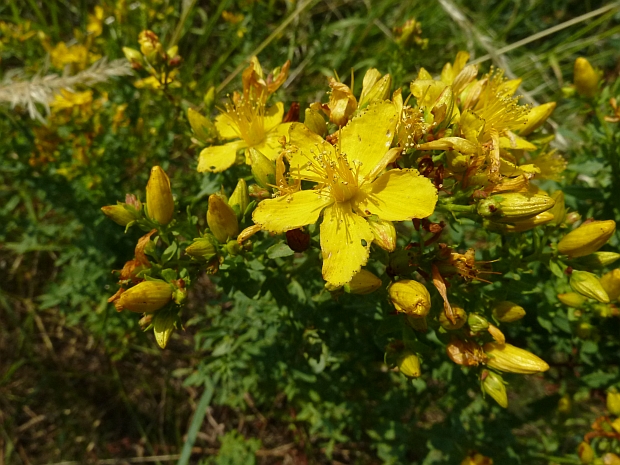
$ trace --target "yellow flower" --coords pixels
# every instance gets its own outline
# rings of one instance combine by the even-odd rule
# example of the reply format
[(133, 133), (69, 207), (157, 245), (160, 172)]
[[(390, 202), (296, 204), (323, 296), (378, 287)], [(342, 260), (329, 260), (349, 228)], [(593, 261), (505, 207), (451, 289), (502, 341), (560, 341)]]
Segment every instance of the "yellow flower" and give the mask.
[(198, 167), (198, 172), (220, 172), (226, 170), (235, 163), (237, 151), (241, 149), (254, 148), (270, 160), (275, 160), (282, 150), (280, 140), (288, 134), (290, 123), (282, 123), (284, 112), (284, 105), (280, 102), (268, 108), (260, 100), (250, 99), (239, 97), (236, 101), (226, 105), (226, 111), (216, 117), (215, 126), (222, 139), (236, 139), (223, 145), (207, 147), (200, 152)]
[(80, 69), (86, 66), (88, 59), (88, 51), (85, 46), (78, 44), (67, 47), (64, 42), (59, 42), (50, 52), (50, 56), (52, 64), (56, 68), (61, 69), (68, 64), (76, 64)]
[(69, 108), (73, 108), (75, 106), (81, 106), (90, 104), (93, 100), (93, 95), (92, 91), (78, 92), (71, 92), (62, 88), (60, 94), (56, 94), (53, 101), (50, 105), (54, 112)]
[(401, 221), (429, 216), (434, 210), (437, 199), (437, 192), (431, 181), (412, 169), (394, 169), (384, 173), (384, 169), (399, 155), (401, 149), (390, 149), (398, 120), (398, 108), (391, 102), (387, 101), (369, 106), (367, 111), (352, 120), (338, 132), (338, 143), (335, 147), (300, 124), (292, 125), (290, 132), (291, 143), (294, 147), (288, 153), (291, 172), (300, 179), (317, 183), (316, 189), (299, 191), (261, 202), (253, 214), (253, 220), (264, 230), (279, 233), (315, 223), (323, 211), (320, 238), (323, 260), (323, 277), (330, 285), (340, 286), (350, 281), (367, 261), (374, 235), (366, 217), (373, 215), (384, 221)]

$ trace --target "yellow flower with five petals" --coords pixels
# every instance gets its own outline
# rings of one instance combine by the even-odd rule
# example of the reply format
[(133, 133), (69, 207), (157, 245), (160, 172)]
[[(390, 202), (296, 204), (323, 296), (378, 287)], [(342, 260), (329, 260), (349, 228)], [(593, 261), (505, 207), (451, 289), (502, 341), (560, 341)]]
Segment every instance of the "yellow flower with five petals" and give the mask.
[(399, 109), (389, 100), (371, 106), (338, 132), (338, 143), (334, 146), (310, 131), (303, 124), (293, 124), (290, 130), (290, 142), (293, 147), (287, 151), (292, 174), (302, 180), (316, 182), (316, 188), (309, 190), (302, 190), (275, 198), (262, 201), (253, 213), (253, 221), (264, 230), (279, 233), (315, 223), (323, 215), (320, 232), (320, 238), (323, 261), (323, 277), (332, 286), (343, 286), (366, 264), (374, 235), (366, 217), (375, 216), (384, 221), (402, 221), (414, 218), (424, 218), (433, 213), (437, 200), (437, 192), (430, 180), (422, 176), (414, 169), (394, 169), (384, 172), (386, 167), (399, 156), (401, 149), (391, 147), (399, 116)]
[(271, 160), (275, 160), (282, 150), (281, 140), (288, 134), (290, 123), (282, 123), (285, 108), (281, 102), (267, 108), (260, 99), (237, 97), (232, 103), (226, 105), (226, 110), (215, 119), (215, 126), (221, 138), (226, 140), (237, 139), (222, 145), (206, 147), (200, 152), (198, 167), (198, 172), (220, 172), (226, 170), (235, 163), (237, 151), (241, 149), (254, 148)]

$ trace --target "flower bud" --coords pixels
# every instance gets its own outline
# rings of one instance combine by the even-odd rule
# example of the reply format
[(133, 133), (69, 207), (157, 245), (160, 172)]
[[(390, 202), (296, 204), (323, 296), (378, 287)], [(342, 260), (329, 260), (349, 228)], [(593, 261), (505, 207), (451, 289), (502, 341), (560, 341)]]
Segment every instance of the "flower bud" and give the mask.
[(185, 250), (186, 254), (196, 259), (200, 259), (208, 261), (212, 258), (217, 254), (217, 249), (214, 243), (215, 239), (208, 235), (207, 236), (195, 239)]
[(235, 212), (228, 204), (220, 194), (211, 194), (208, 201), (207, 221), (210, 231), (220, 243), (226, 243), (229, 238), (236, 238), (239, 233), (239, 228), (237, 218)]
[(101, 209), (105, 215), (121, 226), (126, 226), (130, 223), (140, 218), (140, 213), (131, 207), (129, 207), (122, 203), (118, 203), (117, 205), (104, 206)]
[(490, 323), (487, 329), (487, 330), (492, 337), (497, 343), (501, 344), (505, 344), (505, 337), (503, 333), (495, 325), (491, 324)]
[(592, 325), (586, 322), (580, 322), (577, 327), (575, 332), (578, 338), (582, 339), (583, 340), (590, 339), (592, 335), (594, 329)]
[(487, 365), (491, 368), (507, 372), (523, 374), (530, 374), (547, 371), (550, 367), (546, 362), (528, 351), (521, 349), (510, 344), (486, 343), (483, 348), (485, 353), (488, 358)]
[(413, 352), (408, 350), (404, 350), (401, 354), (398, 364), (399, 371), (407, 377), (418, 378), (421, 374), (420, 361), (418, 356)]
[(613, 453), (606, 453), (606, 454), (602, 456), (603, 465), (620, 465), (620, 457), (617, 455)]
[(389, 296), (397, 311), (405, 313), (414, 316), (426, 316), (430, 310), (431, 304), (430, 294), (425, 286), (418, 282), (413, 280), (404, 279), (396, 282), (391, 285), (388, 290)]
[(493, 315), (497, 320), (501, 322), (508, 323), (516, 321), (524, 317), (526, 314), (525, 310), (520, 306), (512, 302), (508, 301), (502, 301), (495, 305), (492, 311)]
[(376, 101), (382, 101), (388, 99), (390, 95), (392, 80), (389, 74), (384, 75), (382, 78), (378, 79), (380, 77), (380, 73), (375, 69), (369, 69), (364, 78), (362, 91), (360, 97), (358, 108), (363, 109), (369, 104)]
[(257, 183), (263, 188), (267, 188), (276, 184), (276, 170), (275, 163), (270, 160), (260, 152), (253, 148), (249, 148), (248, 151), (250, 160), (252, 174)]
[(330, 112), (330, 121), (339, 126), (345, 126), (357, 108), (357, 102), (351, 89), (346, 85), (337, 81), (333, 78), (330, 78), (329, 84), (331, 91), (328, 105)]
[(344, 286), (345, 292), (352, 294), (360, 294), (362, 295), (369, 294), (380, 288), (383, 282), (375, 275), (369, 271), (362, 269), (347, 283)]
[(258, 201), (272, 198), (271, 193), (268, 189), (262, 187), (257, 184), (251, 184), (248, 188), (249, 193), (250, 197), (257, 199)]
[(161, 312), (155, 315), (153, 323), (154, 333), (157, 344), (163, 349), (165, 348), (170, 337), (175, 327), (175, 323), (177, 318), (176, 314), (169, 312)]
[(549, 210), (545, 213), (549, 213), (553, 215), (553, 219), (548, 223), (555, 226), (559, 225), (563, 223), (566, 216), (565, 197), (562, 191), (559, 190), (552, 193), (551, 197), (555, 202), (554, 206)]
[(456, 322), (453, 324), (448, 318), (444, 310), (439, 314), (439, 322), (442, 327), (447, 330), (457, 330), (464, 326), (468, 318), (467, 314), (463, 308), (455, 305), (451, 305), (453, 315), (455, 318)]
[(151, 313), (165, 306), (172, 298), (172, 286), (167, 282), (160, 280), (151, 280), (149, 281), (144, 281), (124, 291), (114, 302), (117, 311), (121, 311), (124, 309), (134, 312), (141, 313)]
[(610, 299), (598, 278), (593, 273), (576, 270), (571, 273), (570, 284), (571, 288), (576, 292), (582, 295), (596, 300), (603, 303), (609, 303)]
[(169, 57), (173, 57), (177, 55), (178, 53), (178, 45), (174, 45), (167, 50), (166, 53)]
[(238, 255), (241, 251), (242, 249), (240, 244), (235, 240), (231, 240), (226, 243), (226, 250), (229, 254), (233, 256)]
[(514, 224), (495, 223), (489, 230), (499, 231), (507, 233), (519, 233), (531, 230), (538, 226), (540, 226), (551, 223), (554, 219), (554, 215), (548, 211), (546, 211), (536, 215), (536, 216), (530, 218), (518, 220), (514, 220)]
[(557, 409), (559, 413), (564, 414), (568, 414), (571, 412), (572, 406), (572, 402), (571, 397), (567, 394), (563, 395), (558, 402), (558, 406)]
[(231, 195), (228, 203), (236, 212), (238, 217), (242, 217), (249, 205), (250, 201), (248, 189), (246, 181), (242, 178), (240, 178), (235, 189)]
[(506, 388), (503, 380), (500, 375), (488, 370), (483, 370), (481, 377), (482, 383), (482, 389), (484, 393), (490, 395), (502, 408), (507, 408), (508, 402)]
[(122, 50), (127, 60), (133, 64), (134, 63), (142, 64), (142, 59), (143, 59), (142, 55), (138, 50), (128, 47), (122, 47)]
[(616, 416), (620, 416), (620, 394), (614, 390), (610, 390), (607, 394), (606, 403), (609, 413)]
[(213, 122), (208, 118), (191, 108), (189, 108), (187, 116), (191, 127), (195, 135), (200, 141), (205, 142), (211, 141), (217, 134), (217, 130)]
[(620, 434), (620, 418), (616, 418), (616, 419), (612, 421), (611, 425), (615, 432)]
[(597, 93), (599, 81), (599, 74), (594, 69), (586, 58), (580, 57), (576, 59), (574, 66), (574, 84), (578, 94), (583, 97), (590, 98), (594, 97)]
[(215, 97), (216, 90), (214, 86), (210, 86), (203, 98), (203, 101), (208, 112), (209, 111), (210, 111), (214, 105)]
[(556, 107), (556, 102), (549, 102), (544, 104), (534, 107), (530, 110), (527, 116), (527, 121), (525, 125), (519, 130), (519, 136), (523, 137), (528, 135), (540, 127), (550, 116), (553, 112)]
[(146, 189), (146, 205), (147, 213), (150, 219), (162, 225), (168, 224), (172, 219), (174, 212), (174, 201), (172, 196), (169, 178), (161, 167), (157, 166), (152, 168), (150, 177)]
[(162, 49), (158, 36), (153, 32), (149, 30), (144, 30), (139, 33), (138, 41), (140, 45), (140, 50), (143, 55), (146, 56), (149, 61), (152, 61), (156, 57), (156, 53), (160, 52)]
[(477, 313), (470, 313), (467, 321), (470, 328), (472, 332), (477, 333), (482, 332), (487, 330), (489, 326), (487, 319), (483, 316)]
[(420, 317), (416, 316), (406, 315), (405, 317), (407, 322), (414, 330), (425, 334), (428, 330), (428, 323), (426, 317)]
[(580, 294), (573, 292), (568, 292), (570, 293), (558, 294), (557, 296), (560, 302), (570, 307), (576, 308), (580, 308), (586, 301), (586, 297), (585, 297)]
[(529, 195), (518, 193), (504, 193), (491, 196), (479, 202), (477, 210), (482, 217), (497, 220), (515, 221), (528, 219), (533, 217), (552, 208), (555, 203), (551, 197), (539, 194)]
[(611, 252), (599, 251), (583, 257), (578, 258), (577, 261), (580, 265), (586, 268), (601, 268), (610, 265), (619, 259), (620, 259), (620, 253)]
[(563, 237), (557, 247), (559, 252), (573, 258), (584, 256), (595, 252), (607, 242), (614, 233), (616, 228), (615, 220), (607, 220), (605, 221), (594, 221), (583, 224)]
[(620, 269), (615, 269), (605, 274), (601, 277), (600, 282), (603, 288), (606, 292), (610, 300), (613, 301), (617, 299), (620, 295)]
[(594, 451), (590, 445), (586, 442), (581, 442), (577, 449), (577, 454), (579, 457), (581, 463), (585, 465), (592, 463), (595, 457)]
[(368, 223), (373, 233), (374, 238), (373, 242), (383, 249), (389, 252), (393, 252), (396, 247), (396, 239), (397, 239), (395, 227), (391, 221), (386, 221), (377, 219), (375, 220), (369, 218)]
[(322, 137), (325, 135), (327, 129), (327, 125), (325, 120), (319, 111), (315, 110), (311, 108), (307, 108), (305, 111), (304, 125), (310, 129), (313, 133), (317, 134)]
[(461, 463), (461, 465), (493, 465), (493, 460), (490, 458), (483, 455), (479, 453), (474, 453), (464, 459)]

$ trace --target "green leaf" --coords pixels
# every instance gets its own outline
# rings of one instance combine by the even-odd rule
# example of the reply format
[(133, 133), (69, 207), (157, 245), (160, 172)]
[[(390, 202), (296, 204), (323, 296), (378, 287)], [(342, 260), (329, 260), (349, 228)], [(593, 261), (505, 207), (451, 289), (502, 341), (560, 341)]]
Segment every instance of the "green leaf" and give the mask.
[(294, 254), (294, 251), (285, 243), (281, 242), (270, 247), (267, 251), (267, 255), (270, 259), (274, 259), (284, 257), (290, 256)]

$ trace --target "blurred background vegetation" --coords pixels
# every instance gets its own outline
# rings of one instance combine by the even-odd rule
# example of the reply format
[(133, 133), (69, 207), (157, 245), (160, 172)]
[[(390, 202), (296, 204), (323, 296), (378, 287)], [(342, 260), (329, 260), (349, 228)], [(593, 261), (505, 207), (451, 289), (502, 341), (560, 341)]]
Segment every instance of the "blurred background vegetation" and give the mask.
[[(422, 66), (434, 74), (460, 50), (468, 50), (484, 71), (494, 65), (523, 80), (520, 91), (529, 103), (559, 102), (551, 121), (557, 133), (556, 146), (569, 161), (567, 204), (587, 217), (617, 218), (617, 180), (609, 176), (607, 157), (618, 156), (617, 136), (590, 122), (597, 106), (564, 96), (562, 89), (571, 83), (574, 59), (582, 55), (603, 72), (609, 87), (600, 102), (616, 94), (620, 43), (620, 5), (603, 1), (563, 0), (443, 0), (430, 2), (319, 0), (128, 1), (4, 0), (0, 10), (0, 464), (189, 462), (194, 463), (381, 463), (456, 464), (474, 449), (494, 458), (496, 464), (580, 463), (574, 451), (593, 419), (604, 413), (604, 389), (619, 381), (617, 319), (606, 320), (600, 335), (579, 338), (565, 311), (543, 308), (535, 293), (523, 296), (531, 309), (530, 326), (511, 330), (511, 337), (535, 344), (556, 369), (551, 378), (510, 378), (514, 397), (507, 412), (487, 402), (465, 382), (467, 373), (439, 362), (415, 383), (383, 374), (380, 337), (372, 333), (375, 301), (312, 299), (297, 278), (280, 276), (275, 268), (263, 271), (269, 293), (254, 301), (251, 291), (231, 293), (205, 275), (190, 296), (185, 331), (176, 332), (167, 349), (161, 352), (133, 319), (116, 312), (106, 299), (116, 290), (114, 274), (133, 253), (136, 232), (125, 235), (101, 214), (100, 207), (123, 199), (126, 193), (142, 194), (151, 166), (161, 164), (170, 176), (180, 211), (202, 204), (230, 175), (197, 174), (197, 150), (184, 112), (190, 105), (205, 108), (204, 97), (211, 85), (217, 88), (217, 101), (239, 87), (239, 72), (256, 53), (267, 70), (292, 60), (290, 76), (278, 93), (283, 102), (305, 105), (325, 98), (327, 78), (335, 73), (345, 82), (355, 70), (355, 94), (359, 94), (363, 72), (373, 66), (392, 75), (395, 87), (408, 85)], [(122, 46), (137, 47), (138, 33), (147, 28), (157, 33), (165, 46), (179, 45), (179, 87), (151, 88), (123, 59)], [(405, 41), (400, 30), (408, 19), (419, 22), (418, 29)], [(235, 276), (252, 288), (252, 272), (240, 268)], [(531, 276), (528, 283), (551, 296), (555, 291)]]

